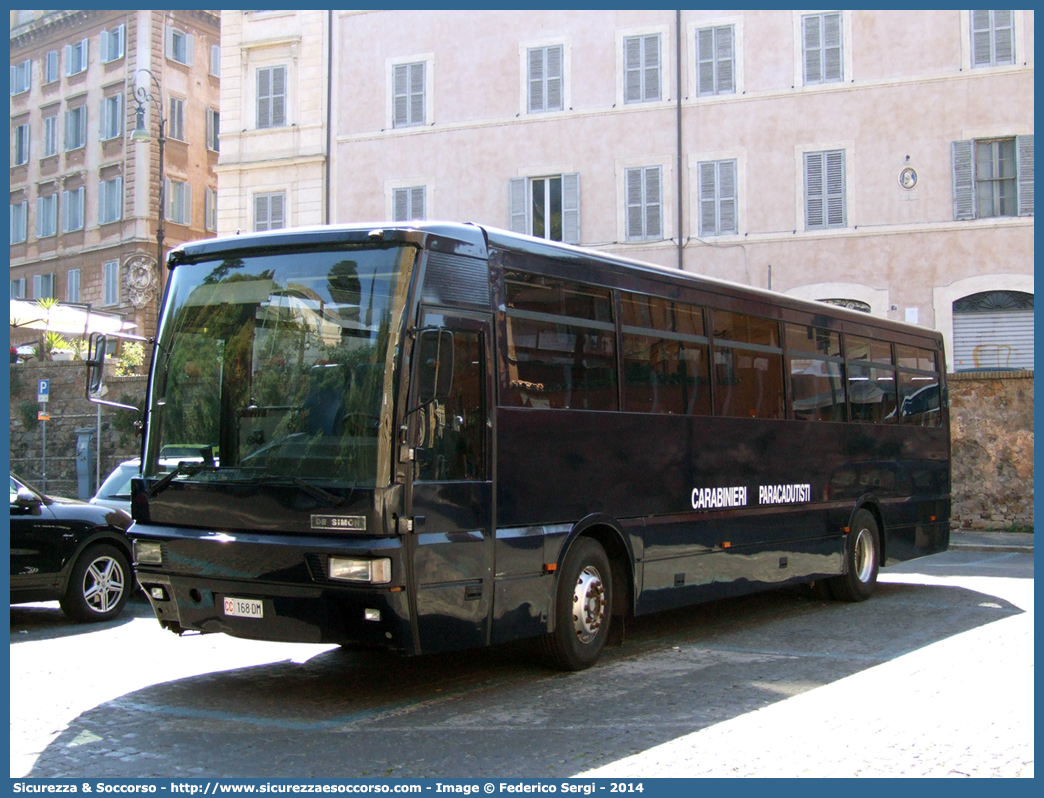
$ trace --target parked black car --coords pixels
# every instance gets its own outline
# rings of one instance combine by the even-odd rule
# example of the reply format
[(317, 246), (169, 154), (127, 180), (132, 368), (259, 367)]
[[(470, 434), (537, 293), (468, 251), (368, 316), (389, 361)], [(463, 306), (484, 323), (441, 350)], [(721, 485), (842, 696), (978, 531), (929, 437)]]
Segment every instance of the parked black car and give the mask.
[(10, 502), (11, 604), (58, 599), (65, 614), (76, 621), (89, 622), (111, 620), (121, 612), (135, 586), (131, 565), (131, 547), (125, 533), (131, 522), (130, 516), (121, 510), (90, 505), (79, 501), (48, 496), (13, 474), (10, 478)]

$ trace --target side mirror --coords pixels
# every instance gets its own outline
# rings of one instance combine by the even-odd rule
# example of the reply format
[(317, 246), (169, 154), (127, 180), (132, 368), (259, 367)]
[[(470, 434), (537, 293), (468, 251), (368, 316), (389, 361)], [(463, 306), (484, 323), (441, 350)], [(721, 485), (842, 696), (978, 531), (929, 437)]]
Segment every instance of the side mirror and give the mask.
[(453, 334), (450, 330), (430, 328), (419, 331), (417, 346), (418, 359), (417, 378), (418, 382), (417, 397), (420, 405), (428, 404), (434, 401), (444, 402), (448, 397), (452, 386), (454, 365), (453, 350)]
[(107, 344), (107, 336), (100, 333), (91, 333), (88, 339), (88, 349), (86, 361), (87, 369), (87, 390), (88, 398), (99, 393), (102, 385)]
[(21, 486), (17, 491), (16, 504), (22, 507), (30, 507), (40, 504), (40, 500), (30, 489)]

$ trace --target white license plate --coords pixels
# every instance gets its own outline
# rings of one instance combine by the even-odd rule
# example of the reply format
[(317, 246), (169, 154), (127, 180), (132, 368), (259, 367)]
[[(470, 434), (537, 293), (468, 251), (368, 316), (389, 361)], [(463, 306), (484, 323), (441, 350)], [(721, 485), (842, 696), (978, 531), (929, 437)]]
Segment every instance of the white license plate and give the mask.
[(224, 597), (224, 615), (229, 616), (255, 618), (263, 618), (263, 603), (259, 600), (230, 597)]

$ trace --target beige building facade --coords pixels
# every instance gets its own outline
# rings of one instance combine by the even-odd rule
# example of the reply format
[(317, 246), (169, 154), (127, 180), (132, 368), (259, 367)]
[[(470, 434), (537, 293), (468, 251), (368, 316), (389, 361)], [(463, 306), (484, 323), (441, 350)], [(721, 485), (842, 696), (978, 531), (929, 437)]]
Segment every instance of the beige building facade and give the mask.
[[(165, 274), (157, 265), (157, 233), (160, 197), (159, 108), (164, 118), (164, 256), (169, 249), (185, 241), (214, 235), (217, 160), (220, 89), (220, 17), (213, 11), (11, 11), (11, 193), (10, 294), (30, 299), (53, 298), (119, 314), (137, 325), (136, 332), (152, 335)], [(141, 86), (148, 95), (142, 121), (151, 141), (132, 143), (138, 105), (134, 91)], [(34, 340), (35, 334), (12, 330), (12, 343)]]
[[(219, 232), (264, 228), (273, 215), (255, 196), (285, 191), (283, 224), (431, 219), (481, 222), (812, 299), (837, 301), (877, 315), (940, 329), (946, 337), (950, 370), (1032, 367), (1034, 20), (1033, 11), (765, 11), (523, 11), (223, 12), (225, 75), (241, 65), (241, 84), (225, 83), (223, 130), (237, 130), (238, 145), (221, 148)], [(258, 131), (265, 69), (284, 67), (286, 116), (278, 131)]]

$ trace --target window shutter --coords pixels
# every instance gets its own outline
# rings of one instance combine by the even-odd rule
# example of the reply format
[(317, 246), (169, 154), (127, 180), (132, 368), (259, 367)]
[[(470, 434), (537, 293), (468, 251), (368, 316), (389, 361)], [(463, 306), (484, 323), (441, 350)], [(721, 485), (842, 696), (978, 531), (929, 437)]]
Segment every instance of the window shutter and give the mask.
[(734, 58), (734, 30), (732, 26), (724, 26), (715, 29), (714, 33), (715, 43), (715, 59), (717, 75), (716, 93), (720, 94), (735, 93)]
[(393, 201), (393, 221), (399, 222), (408, 220), (409, 200), (408, 193), (408, 189), (400, 188), (394, 190)]
[(173, 217), (174, 200), (171, 180), (168, 178), (164, 178), (164, 216), (165, 220), (172, 221)]
[(213, 150), (214, 132), (214, 113), (213, 109), (208, 108), (206, 112), (206, 137), (207, 149)]
[(817, 16), (809, 16), (804, 18), (804, 24), (803, 28), (805, 83), (820, 83), (823, 78), (821, 70), (821, 18)]
[(425, 207), (426, 201), (426, 189), (423, 187), (415, 187), (410, 191), (411, 207), (411, 219), (421, 220), (426, 218), (426, 211)]
[(626, 236), (628, 240), (641, 239), (643, 235), (642, 180), (642, 169), (638, 168), (626, 169), (625, 176), (626, 208), (627, 223), (626, 228)]
[(425, 88), (425, 64), (422, 62), (409, 65), (410, 91), (410, 101), (409, 124), (413, 125), (424, 124), (426, 121), (424, 92)]
[(174, 45), (174, 29), (169, 25), (165, 25), (165, 56), (170, 59), (175, 58)]
[(271, 85), (272, 89), (271, 100), (271, 126), (282, 126), (286, 124), (286, 69), (283, 65), (271, 69)]
[(100, 60), (104, 63), (111, 61), (110, 56), (110, 34), (108, 30), (102, 30), (100, 33)]
[(662, 228), (662, 184), (660, 167), (650, 167), (645, 170), (645, 238), (650, 239), (659, 239), (663, 237)]
[(529, 112), (545, 111), (544, 90), (544, 68), (545, 48), (529, 49)]
[(220, 45), (211, 45), (210, 50), (210, 74), (220, 78), (220, 53), (221, 55)]
[(408, 114), (408, 65), (398, 65), (394, 67), (393, 110), (393, 127), (399, 127), (407, 124)]
[(527, 178), (516, 178), (509, 181), (509, 198), (510, 228), (512, 232), (524, 234), (528, 233), (527, 194)]
[(270, 229), (277, 229), (285, 227), (285, 199), (284, 195), (280, 193), (271, 196), (269, 206)]
[(698, 176), (700, 205), (699, 232), (700, 236), (711, 236), (717, 234), (717, 188), (716, 184), (717, 178), (717, 171), (715, 162), (704, 162), (699, 164)]
[(624, 41), (625, 75), (624, 96), (624, 103), (641, 102), (642, 41), (640, 37), (627, 37)]
[(1014, 64), (1014, 43), (1013, 12), (1009, 10), (994, 10), (993, 15), (994, 31), (993, 35), (994, 49), (993, 64)]
[(974, 141), (956, 141), (952, 143), (953, 187), (954, 221), (971, 220), (976, 218), (974, 166)]
[(257, 127), (262, 128), (270, 126), (271, 122), (271, 68), (262, 68), (257, 70)]
[(814, 153), (805, 153), (806, 214), (806, 229), (819, 228), (825, 226), (824, 169), (825, 153), (818, 152)]
[(269, 229), (269, 216), (268, 201), (269, 197), (265, 196), (256, 196), (254, 203), (254, 227), (255, 231), (263, 231)]
[(546, 92), (546, 105), (545, 110), (562, 110), (563, 106), (562, 80), (563, 76), (563, 49), (560, 45), (546, 48), (547, 57), (546, 70), (547, 83)]
[(185, 64), (189, 66), (193, 66), (193, 42), (194, 36), (190, 33), (184, 33), (185, 45)]
[(563, 242), (575, 244), (580, 244), (579, 193), (579, 173), (568, 173), (562, 175), (562, 214)]
[(1018, 181), (1018, 216), (1034, 216), (1034, 174), (1033, 135), (1017, 136), (1016, 141), (1017, 173)]
[(697, 91), (700, 96), (714, 94), (715, 89), (714, 82), (715, 28), (706, 28), (698, 31), (696, 35), (697, 57)]
[(736, 191), (736, 161), (720, 161), (718, 165), (718, 196), (719, 216), (718, 233), (722, 235), (738, 233)]
[(65, 45), (65, 63), (64, 74), (68, 76), (72, 75), (72, 54), (73, 50), (72, 45)]
[(37, 238), (42, 238), (45, 234), (45, 223), (44, 208), (46, 201), (46, 199), (42, 197), (37, 197), (36, 217), (36, 234)]
[(192, 185), (187, 182), (183, 184), (183, 204), (181, 216), (181, 223), (187, 225), (191, 226), (192, 218)]
[(62, 206), (62, 231), (67, 233), (70, 229), (71, 192), (63, 191), (61, 200)]
[(844, 151), (830, 151), (825, 154), (826, 166), (826, 225), (832, 227), (845, 226), (845, 156)]
[(644, 95), (642, 99), (646, 101), (661, 100), (660, 75), (660, 39), (659, 34), (644, 36)]
[(832, 13), (823, 15), (823, 82), (838, 81), (843, 79), (841, 54), (842, 50), (841, 13)]
[(116, 58), (123, 58), (125, 51), (125, 25), (121, 23), (116, 29), (117, 49)]
[(12, 65), (10, 68), (10, 95), (13, 96), (16, 94), (16, 67)]

